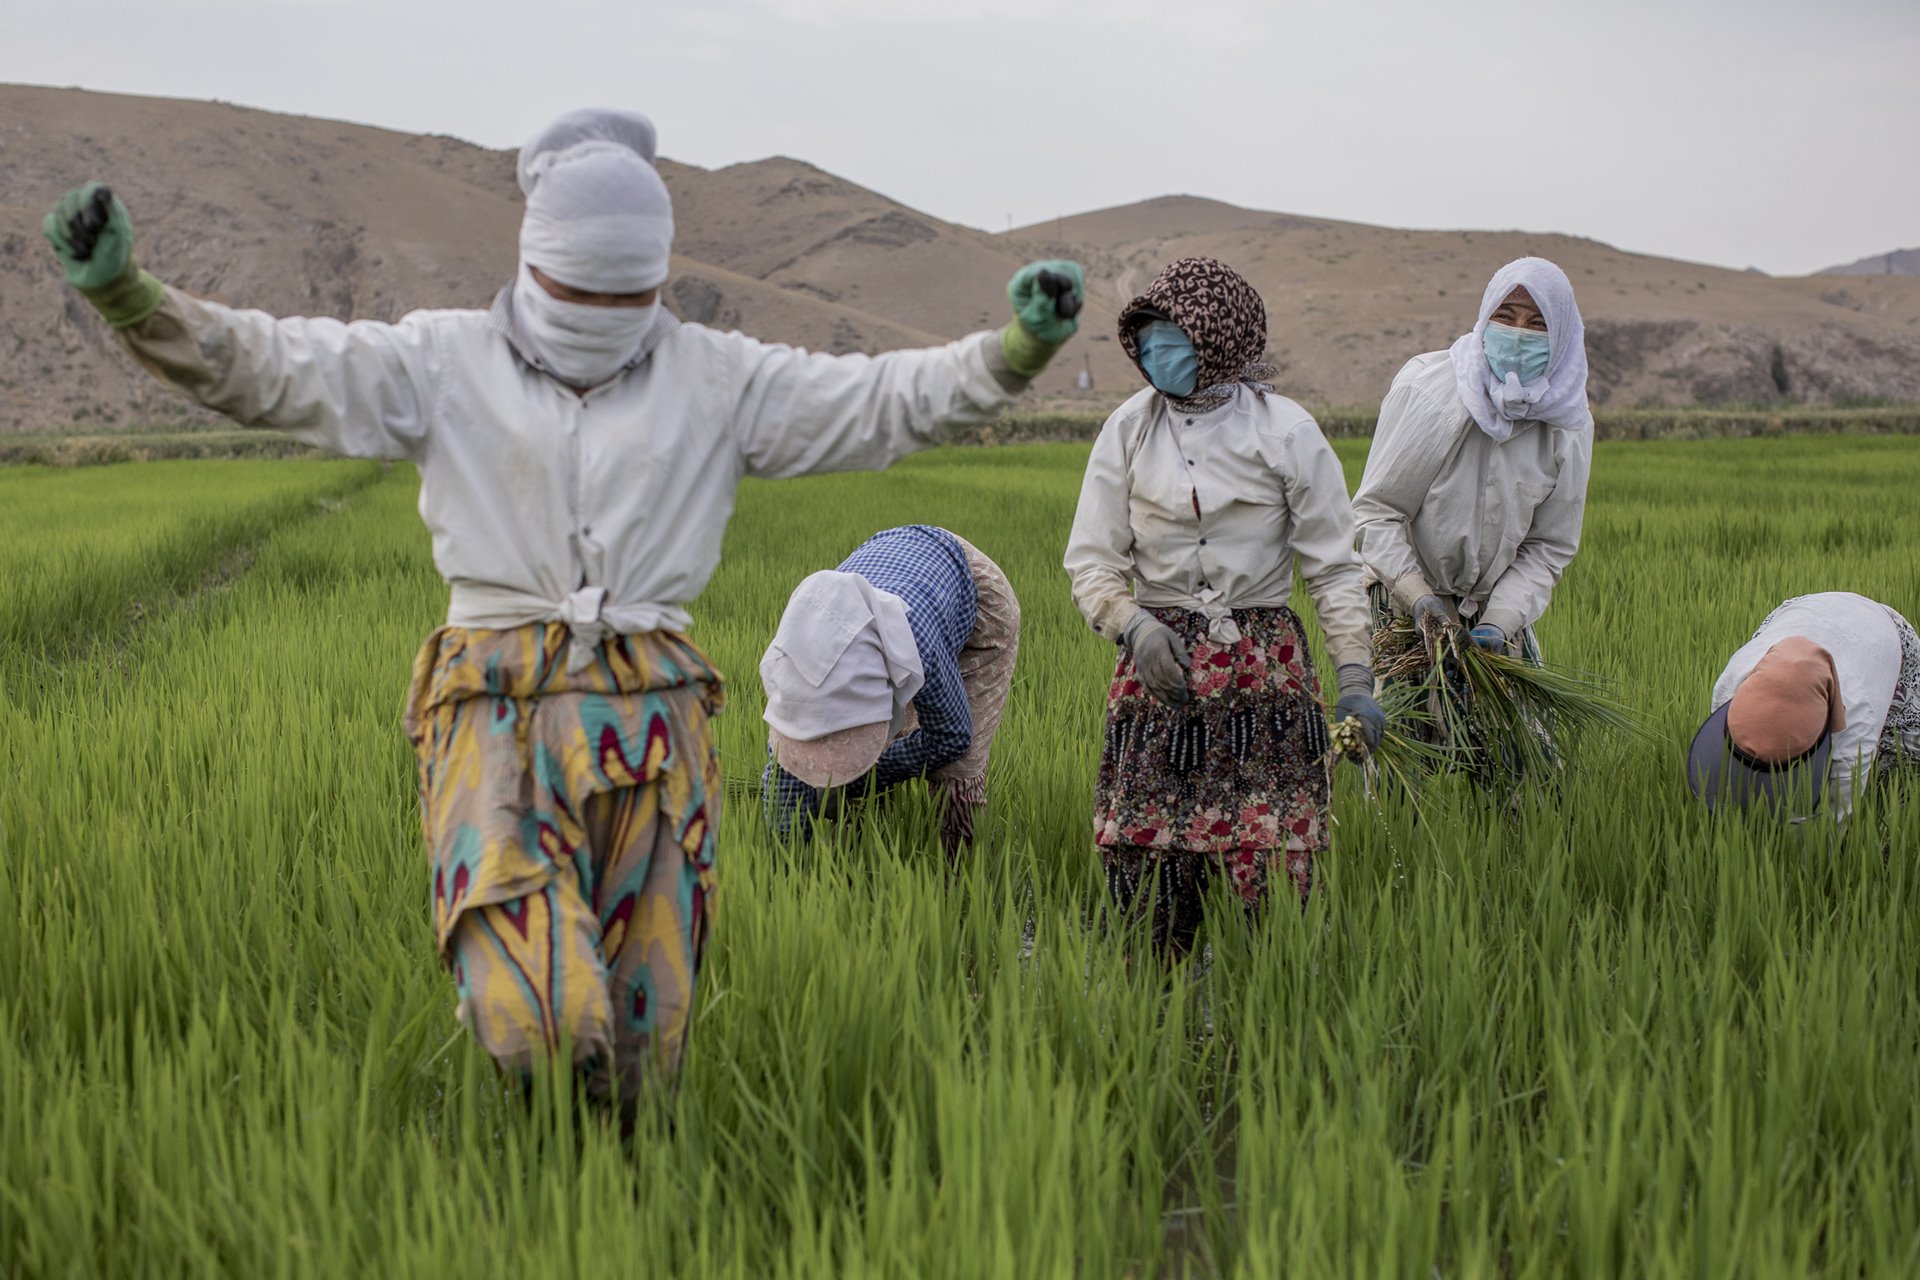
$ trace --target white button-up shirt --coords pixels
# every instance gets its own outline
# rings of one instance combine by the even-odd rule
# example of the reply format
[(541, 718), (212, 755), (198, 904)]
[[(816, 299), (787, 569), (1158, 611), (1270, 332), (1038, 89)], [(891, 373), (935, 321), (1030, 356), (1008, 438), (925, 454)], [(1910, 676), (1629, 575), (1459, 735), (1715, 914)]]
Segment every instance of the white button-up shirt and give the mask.
[(1241, 387), (1230, 402), (1205, 414), (1181, 415), (1151, 388), (1131, 397), (1104, 425), (1089, 458), (1065, 560), (1078, 607), (1097, 632), (1116, 641), (1144, 606), (1177, 607), (1206, 613), (1215, 639), (1229, 642), (1238, 636), (1229, 616), (1233, 609), (1281, 607), (1289, 603), (1296, 565), (1309, 586), (1335, 664), (1371, 664), (1370, 620), (1353, 540), (1353, 517), (1340, 464), (1311, 415), (1292, 400)]
[(1713, 686), (1712, 711), (1726, 704), (1768, 651), (1788, 637), (1803, 637), (1827, 650), (1833, 660), (1846, 717), (1846, 727), (1834, 735), (1829, 768), (1829, 813), (1843, 824), (1851, 813), (1860, 780), (1870, 772), (1883, 746), (1920, 759), (1920, 649), (1910, 622), (1886, 605), (1855, 593), (1829, 592), (1790, 598), (1768, 615), (1753, 638), (1733, 655)]
[(1579, 550), (1591, 457), (1591, 433), (1558, 429), (1536, 422), (1520, 423), (1509, 440), (1497, 443), (1474, 425), (1459, 395), (1448, 351), (1415, 356), (1397, 375), (1383, 403), (1363, 476), (1353, 504), (1368, 579), (1385, 583), (1403, 611), (1422, 595), (1437, 594), (1515, 639), (1546, 611), (1556, 582)]
[(420, 508), (438, 569), (451, 585), (450, 623), (495, 630), (555, 618), (573, 627), (576, 664), (604, 634), (690, 626), (687, 609), (714, 573), (740, 478), (883, 468), (916, 449), (942, 443), (953, 426), (986, 421), (1016, 399), (1025, 380), (996, 377), (997, 334), (981, 333), (942, 347), (882, 354), (825, 356), (663, 317), (644, 362), (583, 396), (518, 358), (499, 320), (482, 311), (418, 311), (393, 324), (273, 316), (227, 308), (169, 289), (159, 311), (121, 334), (143, 364), (202, 403), (243, 424), (282, 429), (315, 446), (348, 456), (413, 460), (421, 472)]

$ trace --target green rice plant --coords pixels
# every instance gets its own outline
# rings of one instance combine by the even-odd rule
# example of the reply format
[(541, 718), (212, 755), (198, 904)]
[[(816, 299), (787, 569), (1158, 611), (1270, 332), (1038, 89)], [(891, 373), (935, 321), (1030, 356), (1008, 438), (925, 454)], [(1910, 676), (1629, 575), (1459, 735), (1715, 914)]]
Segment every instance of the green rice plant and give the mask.
[[(1563, 743), (1594, 735), (1641, 733), (1641, 723), (1605, 683), (1585, 674), (1477, 646), (1458, 623), (1436, 622), (1423, 635), (1410, 618), (1394, 616), (1377, 629), (1374, 636), (1377, 667), (1394, 692), (1403, 717), (1423, 728), (1439, 750), (1410, 758), (1407, 765), (1444, 763), (1462, 769), (1489, 791), (1512, 797), (1531, 785), (1553, 785), (1564, 769)], [(1424, 719), (1414, 708), (1425, 706)]]
[(29, 680), (54, 675), (62, 660), (88, 648), (110, 648), (142, 621), (199, 592), (214, 588), (243, 570), (250, 548), (275, 528), (327, 510), (378, 477), (381, 469), (371, 463), (331, 461), (304, 468), (273, 463), (220, 461), (149, 466), (123, 465), (76, 470), (0, 466), (0, 646), (0, 688), (16, 698), (30, 696)]
[[(1858, 589), (1920, 617), (1920, 561), (1905, 538), (1852, 537), (1857, 524), (1920, 529), (1920, 457), (1902, 440), (1797, 438), (1600, 445), (1582, 549), (1538, 629), (1549, 655), (1614, 687), (1651, 732), (1595, 736), (1555, 805), (1496, 813), (1464, 775), (1425, 776), (1413, 809), (1340, 769), (1333, 836), (1304, 907), (1276, 897), (1251, 921), (1223, 894), (1191, 962), (1132, 967), (1100, 919), (1105, 890), (1089, 822), (1107, 684), (1118, 655), (1078, 618), (1059, 562), (1087, 453), (1074, 445), (934, 452), (887, 473), (747, 485), (692, 634), (733, 678), (718, 731), (728, 781), (716, 921), (679, 1088), (642, 1112), (631, 1141), (547, 1080), (529, 1107), (455, 1020), (453, 982), (435, 959), (410, 751), (397, 726), (413, 654), (446, 606), (407, 467), (369, 477), (322, 508), (334, 463), (176, 463), (83, 472), (12, 525), (0, 553), (84, 597), (177, 519), (229, 520), (268, 491), (303, 495), (291, 516), (231, 535), (238, 566), (212, 589), (196, 568), (103, 644), (75, 643), (71, 618), (122, 619), (109, 603), (64, 614), (59, 585), (39, 589), (14, 638), (35, 674), (0, 701), (0, 1276), (880, 1276), (1899, 1277), (1920, 1274), (1920, 808), (1872, 786), (1846, 836), (1710, 817), (1687, 794), (1678, 759), (1723, 661), (1787, 594)], [(1023, 603), (1022, 653), (992, 763), (981, 848), (949, 870), (924, 791), (912, 786), (801, 849), (774, 840), (756, 813), (765, 730), (755, 665), (792, 586), (881, 526), (918, 519), (954, 528), (1005, 567)], [(1741, 526), (1724, 551), (1699, 549), (1716, 518)], [(1365, 444), (1335, 442), (1354, 480)], [(1822, 538), (1846, 522), (1844, 555)]]
[(1371, 802), (1391, 793), (1417, 799), (1422, 780), (1445, 767), (1453, 759), (1450, 753), (1432, 740), (1436, 724), (1425, 692), (1404, 680), (1381, 686), (1377, 700), (1387, 721), (1378, 744), (1368, 749), (1357, 717), (1349, 717), (1331, 724), (1327, 766), (1331, 775), (1342, 760), (1359, 765), (1365, 794)]

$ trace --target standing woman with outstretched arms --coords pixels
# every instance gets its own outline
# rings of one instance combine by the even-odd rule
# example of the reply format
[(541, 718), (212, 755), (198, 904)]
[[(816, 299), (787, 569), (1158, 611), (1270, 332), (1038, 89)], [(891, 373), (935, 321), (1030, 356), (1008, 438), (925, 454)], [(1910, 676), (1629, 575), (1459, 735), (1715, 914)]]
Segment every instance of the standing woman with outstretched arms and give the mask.
[(1378, 745), (1385, 721), (1374, 699), (1368, 616), (1343, 470), (1312, 416), (1268, 383), (1265, 308), (1251, 284), (1218, 260), (1191, 257), (1171, 264), (1121, 313), (1119, 339), (1149, 383), (1105, 422), (1089, 459), (1065, 561), (1076, 602), (1094, 631), (1122, 647), (1108, 695), (1105, 744), (1097, 777), (1094, 832), (1117, 908), (1124, 914), (1151, 910), (1154, 946), (1176, 956), (1189, 950), (1201, 920), (1209, 881), (1220, 875), (1250, 909), (1260, 906), (1276, 880), (1307, 899), (1315, 855), (1327, 847), (1330, 830), (1328, 735), (1307, 629), (1289, 606), (1296, 567), (1308, 584), (1340, 682), (1336, 718), (1357, 717), (1369, 749)]
[(1533, 628), (1579, 547), (1592, 449), (1584, 329), (1570, 282), (1561, 268), (1542, 258), (1522, 258), (1503, 267), (1487, 286), (1476, 325), (1446, 350), (1415, 356), (1397, 375), (1381, 409), (1362, 480), (1353, 502), (1360, 546), (1379, 619), (1394, 612), (1423, 625), (1437, 618), (1466, 625), (1475, 644), (1540, 661)]
[(141, 363), (169, 384), (244, 425), (275, 428), (338, 454), (414, 461), (436, 565), (451, 587), (447, 624), (428, 638), (415, 663), (405, 728), (416, 746), (437, 945), (456, 976), (461, 1018), (502, 1065), (525, 1071), (567, 1042), (594, 1095), (630, 1103), (648, 1077), (673, 1072), (681, 1057), (712, 901), (722, 786), (709, 721), (723, 706), (722, 677), (688, 637), (688, 607), (714, 573), (740, 478), (880, 468), (1009, 406), (1074, 330), (1082, 279), (1074, 263), (1033, 264), (1011, 282), (1015, 322), (944, 346), (878, 355), (824, 356), (679, 321), (661, 307), (674, 223), (649, 121), (631, 112), (577, 111), (554, 122), (521, 151), (518, 176), (526, 199), (517, 274), (488, 310), (418, 311), (393, 324), (286, 317), (230, 309), (164, 286), (134, 264), (129, 213), (97, 183), (68, 194), (44, 224), (65, 269)]

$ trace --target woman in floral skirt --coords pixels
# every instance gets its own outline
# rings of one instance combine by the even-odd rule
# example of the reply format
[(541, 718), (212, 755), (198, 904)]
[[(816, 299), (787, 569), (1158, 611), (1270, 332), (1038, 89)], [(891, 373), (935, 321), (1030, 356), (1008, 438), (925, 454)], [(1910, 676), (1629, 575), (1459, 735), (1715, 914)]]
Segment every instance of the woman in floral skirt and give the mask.
[(1170, 265), (1120, 315), (1119, 340), (1150, 383), (1106, 422), (1090, 456), (1065, 562), (1077, 604), (1095, 631), (1123, 647), (1109, 692), (1105, 743), (1097, 783), (1094, 828), (1112, 894), (1124, 915), (1152, 909), (1154, 946), (1175, 957), (1190, 950), (1212, 877), (1221, 874), (1249, 909), (1258, 909), (1277, 874), (1305, 901), (1311, 888), (1314, 855), (1328, 845), (1327, 727), (1306, 629), (1288, 605), (1296, 565), (1308, 583), (1340, 682), (1335, 719), (1357, 718), (1369, 747), (1377, 744), (1385, 720), (1374, 699), (1368, 607), (1354, 545), (1354, 522), (1340, 465), (1310, 414), (1269, 385), (1264, 305), (1250, 283), (1219, 261), (1190, 257)]

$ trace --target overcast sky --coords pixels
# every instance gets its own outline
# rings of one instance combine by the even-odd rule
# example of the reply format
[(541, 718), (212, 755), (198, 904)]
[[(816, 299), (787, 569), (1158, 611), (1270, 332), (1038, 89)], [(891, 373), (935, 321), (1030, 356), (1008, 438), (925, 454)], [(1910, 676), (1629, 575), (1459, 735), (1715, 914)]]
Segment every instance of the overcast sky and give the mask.
[(880, 0), (0, 0), (0, 80), (227, 101), (513, 146), (552, 113), (587, 103), (637, 107), (655, 117), (664, 154), (709, 168), (779, 153), (799, 157), (946, 219), (991, 229), (1173, 192), (1202, 194), (1253, 207), (1406, 227), (1526, 229), (1587, 235), (1631, 250), (1793, 274), (1920, 242), (1920, 0)]

